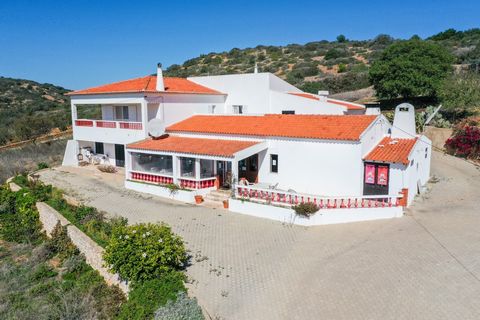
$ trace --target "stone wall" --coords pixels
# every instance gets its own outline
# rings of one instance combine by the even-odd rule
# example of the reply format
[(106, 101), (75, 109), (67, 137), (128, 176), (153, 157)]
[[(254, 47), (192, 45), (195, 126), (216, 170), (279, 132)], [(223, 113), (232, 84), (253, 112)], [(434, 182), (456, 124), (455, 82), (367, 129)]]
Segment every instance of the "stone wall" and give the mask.
[(45, 203), (41, 202), (36, 203), (42, 225), (48, 236), (50, 235), (58, 221), (64, 226), (67, 226), (67, 231), (71, 240), (79, 250), (85, 257), (88, 264), (93, 268), (99, 272), (99, 273), (109, 285), (117, 285), (127, 295), (129, 289), (127, 283), (120, 280), (118, 275), (110, 273), (104, 265), (103, 255), (104, 249), (97, 244), (88, 236), (75, 226), (70, 224), (70, 222), (57, 211)]

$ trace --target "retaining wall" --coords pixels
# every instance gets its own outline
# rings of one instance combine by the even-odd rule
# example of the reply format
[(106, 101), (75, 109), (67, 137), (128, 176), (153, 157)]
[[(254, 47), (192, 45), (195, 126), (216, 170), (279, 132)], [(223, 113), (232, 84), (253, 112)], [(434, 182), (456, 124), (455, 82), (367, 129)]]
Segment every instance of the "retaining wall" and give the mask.
[(321, 209), (309, 218), (303, 216), (297, 215), (293, 209), (274, 206), (235, 199), (229, 199), (229, 210), (233, 212), (279, 221), (286, 223), (307, 226), (323, 225), (345, 223), (364, 221), (393, 218), (403, 216), (403, 207), (355, 208)]
[(67, 231), (70, 238), (73, 243), (85, 257), (88, 264), (93, 268), (98, 271), (100, 275), (104, 278), (107, 284), (112, 285), (117, 285), (127, 295), (129, 290), (127, 283), (123, 281), (121, 281), (118, 275), (110, 273), (104, 265), (105, 264), (103, 258), (104, 249), (97, 244), (88, 236), (75, 226), (70, 224), (70, 222), (57, 211), (45, 203), (38, 201), (36, 205), (38, 210), (41, 223), (48, 236), (50, 236), (58, 221), (64, 226), (67, 226)]

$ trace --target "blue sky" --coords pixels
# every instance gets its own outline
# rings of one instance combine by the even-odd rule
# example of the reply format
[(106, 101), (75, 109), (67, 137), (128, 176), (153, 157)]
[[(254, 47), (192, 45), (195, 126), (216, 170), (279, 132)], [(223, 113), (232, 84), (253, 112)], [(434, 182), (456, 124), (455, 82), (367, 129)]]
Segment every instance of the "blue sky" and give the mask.
[(162, 62), (166, 66), (183, 61), (203, 53), (228, 50), (234, 47), (244, 48), (259, 45), (281, 45), (321, 40), (334, 40), (338, 34), (344, 34), (351, 39), (369, 39), (383, 32), (398, 38), (408, 38), (414, 34), (425, 37), (450, 28), (461, 30), (479, 27), (480, 1), (467, 0), (445, 1), (410, 1), (355, 1), (351, 0), (319, 1), (197, 1), (81, 1), (42, 1), (2, 0), (0, 4), (0, 76), (23, 78), (60, 85), (70, 89), (77, 89), (153, 73), (157, 62)]

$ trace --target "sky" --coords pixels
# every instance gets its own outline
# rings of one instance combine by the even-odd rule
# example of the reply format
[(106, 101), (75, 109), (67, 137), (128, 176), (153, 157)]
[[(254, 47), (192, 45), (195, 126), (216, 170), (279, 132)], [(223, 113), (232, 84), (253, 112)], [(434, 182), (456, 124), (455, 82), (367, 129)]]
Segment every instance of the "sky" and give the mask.
[(79, 89), (155, 73), (157, 61), (167, 67), (172, 64), (181, 64), (187, 59), (212, 52), (228, 51), (232, 48), (254, 47), (258, 45), (282, 45), (322, 40), (335, 40), (337, 35), (343, 34), (350, 39), (370, 39), (379, 34), (388, 34), (396, 38), (410, 38), (414, 33), (424, 38), (449, 28), (460, 30), (480, 27), (480, 0), (448, 0), (356, 1), (352, 0), (308, 1), (251, 1), (140, 1), (101, 1), (48, 1), (0, 0), (0, 76), (27, 79), (59, 85), (69, 89)]

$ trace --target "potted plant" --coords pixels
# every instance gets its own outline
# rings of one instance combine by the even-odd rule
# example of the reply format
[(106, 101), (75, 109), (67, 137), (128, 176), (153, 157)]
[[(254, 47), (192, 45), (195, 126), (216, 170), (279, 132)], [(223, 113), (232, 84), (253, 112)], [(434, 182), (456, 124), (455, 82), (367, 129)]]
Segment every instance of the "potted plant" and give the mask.
[(223, 200), (223, 207), (226, 209), (230, 208), (229, 207), (229, 201), (227, 200)]
[(196, 204), (201, 204), (203, 201), (203, 196), (201, 195), (196, 195), (194, 196)]

